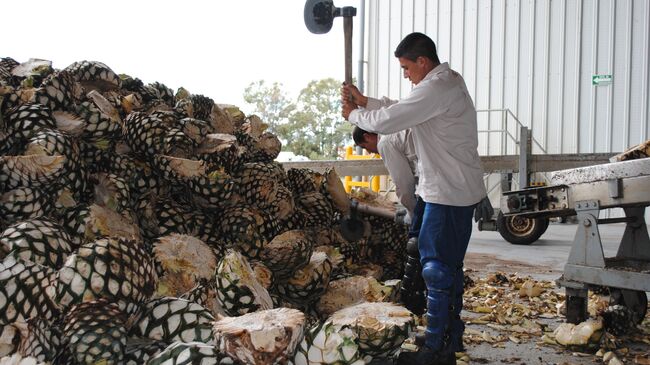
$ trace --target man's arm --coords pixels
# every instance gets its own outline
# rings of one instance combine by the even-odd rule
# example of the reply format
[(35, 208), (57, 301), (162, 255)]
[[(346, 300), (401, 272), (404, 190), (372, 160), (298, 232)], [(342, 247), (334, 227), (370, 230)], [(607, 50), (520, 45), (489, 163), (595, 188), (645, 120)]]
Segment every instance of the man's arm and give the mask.
[[(354, 109), (349, 111), (348, 120), (354, 124), (365, 130), (381, 134), (388, 135), (420, 124), (445, 112), (445, 106), (448, 100), (448, 93), (435, 91), (429, 83), (421, 83), (415, 87), (407, 97), (394, 104), (387, 107), (376, 110), (360, 109)], [(435, 93), (435, 97), (431, 96)]]
[(404, 149), (404, 145), (400, 140), (398, 134), (394, 134), (382, 136), (378, 144), (378, 150), (387, 168), (396, 188), (396, 194), (400, 202), (408, 211), (411, 218), (416, 204), (415, 191), (415, 177), (412, 170)]
[(384, 97), (380, 99), (373, 98), (371, 97), (367, 97), (366, 100), (367, 100), (366, 104), (365, 109), (371, 110), (375, 110), (379, 109), (383, 107), (387, 107), (394, 104), (398, 102), (397, 100), (393, 100), (386, 97)]
[(342, 84), (341, 93), (341, 97), (343, 105), (343, 116), (347, 119), (351, 111), (360, 107), (371, 110), (379, 109), (383, 107), (387, 107), (398, 102), (397, 100), (393, 100), (385, 97), (378, 99), (362, 95), (355, 85)]

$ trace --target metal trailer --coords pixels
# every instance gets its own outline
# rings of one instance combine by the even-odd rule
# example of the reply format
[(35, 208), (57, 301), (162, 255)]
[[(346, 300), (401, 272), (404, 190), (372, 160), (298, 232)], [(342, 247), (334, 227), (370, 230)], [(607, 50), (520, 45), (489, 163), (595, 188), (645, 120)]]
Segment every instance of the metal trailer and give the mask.
[[(566, 288), (567, 302), (567, 321), (578, 324), (587, 318), (588, 290), (590, 286), (602, 286), (610, 288), (614, 304), (623, 304), (632, 310), (635, 321), (639, 322), (645, 317), (647, 309), (647, 297), (645, 292), (650, 291), (650, 241), (645, 220), (645, 208), (650, 205), (650, 158), (639, 159), (565, 170), (551, 173), (551, 186), (532, 188), (504, 193), (501, 204), (505, 215), (523, 217), (531, 219), (577, 215), (578, 227), (564, 272), (557, 284)], [(615, 257), (605, 257), (598, 226), (611, 223), (625, 223), (626, 227)], [(605, 219), (599, 218), (601, 209), (622, 208), (626, 217)]]

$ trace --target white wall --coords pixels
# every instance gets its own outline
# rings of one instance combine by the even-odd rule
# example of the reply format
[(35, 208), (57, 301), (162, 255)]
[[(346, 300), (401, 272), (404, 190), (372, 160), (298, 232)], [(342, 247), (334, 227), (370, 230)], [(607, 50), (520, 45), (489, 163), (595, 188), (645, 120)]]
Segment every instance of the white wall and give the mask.
[[(510, 109), (523, 124), (531, 128), (534, 138), (542, 147), (533, 145), (533, 153), (566, 153), (619, 152), (650, 138), (650, 125), (648, 121), (650, 86), (650, 0), (366, 0), (366, 82), (365, 89), (369, 95), (397, 98), (407, 94), (412, 86), (403, 78), (393, 51), (402, 38), (413, 31), (424, 32), (435, 41), (441, 61), (448, 61), (451, 67), (463, 75), (478, 109)], [(509, 139), (494, 133), (480, 133), (479, 138), (479, 153), (486, 154), (517, 153)], [(503, 112), (479, 112), (478, 117), (478, 130), (502, 129)], [(498, 176), (490, 176), (487, 188), (496, 187), (489, 196), (496, 205), (500, 194)], [(592, 85), (592, 75), (612, 75), (613, 82), (605, 87)], [(506, 128), (514, 134), (517, 129), (513, 119), (509, 117)]]
[[(425, 32), (436, 42), (440, 58), (463, 75), (478, 109), (510, 109), (522, 123), (532, 129), (534, 137), (548, 153), (617, 152), (650, 138), (648, 116), (650, 73), (650, 0), (371, 0), (366, 0), (366, 90), (369, 95), (398, 98), (410, 91), (410, 83), (403, 78), (393, 52), (402, 37), (413, 31)], [(502, 140), (498, 134), (481, 134), (481, 154), (499, 154)], [(501, 113), (479, 113), (479, 129), (498, 129), (502, 122)], [(607, 86), (592, 86), (592, 75), (611, 74), (614, 82)], [(534, 147), (533, 151), (538, 154), (541, 149)]]

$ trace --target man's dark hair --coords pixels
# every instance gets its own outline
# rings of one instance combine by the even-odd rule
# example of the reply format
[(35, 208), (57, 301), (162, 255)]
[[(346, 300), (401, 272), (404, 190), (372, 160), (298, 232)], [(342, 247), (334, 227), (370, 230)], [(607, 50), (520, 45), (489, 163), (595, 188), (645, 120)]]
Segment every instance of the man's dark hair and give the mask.
[(428, 58), (436, 64), (440, 64), (439, 58), (438, 58), (435, 44), (431, 38), (422, 33), (415, 32), (406, 36), (398, 45), (394, 53), (395, 57), (400, 58), (405, 58), (411, 61), (415, 62), (418, 57), (422, 56)]
[(360, 144), (365, 142), (364, 134), (374, 134), (376, 133), (369, 132), (360, 128), (356, 125), (353, 130), (352, 135), (355, 145), (360, 145)]

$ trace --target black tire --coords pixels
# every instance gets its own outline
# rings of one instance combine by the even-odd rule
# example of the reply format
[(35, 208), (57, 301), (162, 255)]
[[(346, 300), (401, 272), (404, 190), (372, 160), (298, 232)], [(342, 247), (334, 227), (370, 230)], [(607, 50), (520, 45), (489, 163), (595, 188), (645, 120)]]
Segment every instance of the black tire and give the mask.
[[(643, 291), (630, 290), (614, 288), (610, 288), (610, 305), (622, 305), (630, 309), (633, 314), (633, 320), (635, 324), (640, 324), (644, 319), (647, 313), (648, 300), (645, 292)], [(628, 300), (625, 300), (627, 296)]]
[(503, 238), (512, 244), (521, 245), (529, 245), (538, 240), (548, 227), (549, 225), (549, 218), (528, 218), (521, 216), (505, 216), (500, 212), (497, 218), (497, 229)]

